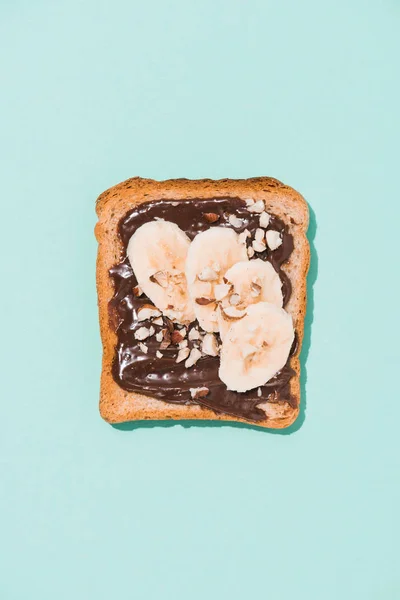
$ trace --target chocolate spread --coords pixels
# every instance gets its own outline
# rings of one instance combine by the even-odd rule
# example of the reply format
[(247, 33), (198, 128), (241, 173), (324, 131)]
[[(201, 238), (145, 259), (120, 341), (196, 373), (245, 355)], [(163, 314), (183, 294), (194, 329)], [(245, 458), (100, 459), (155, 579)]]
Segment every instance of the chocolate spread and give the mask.
[[(184, 362), (176, 363), (178, 345), (171, 345), (162, 351), (163, 357), (158, 359), (155, 352), (161, 348), (154, 336), (144, 340), (149, 349), (147, 355), (141, 351), (134, 336), (135, 330), (141, 326), (149, 326), (151, 322), (137, 321), (137, 311), (140, 306), (151, 302), (145, 295), (135, 296), (133, 290), (137, 282), (126, 255), (128, 241), (139, 226), (157, 217), (177, 224), (191, 240), (200, 232), (214, 226), (230, 227), (239, 233), (247, 228), (251, 234), (248, 243), (254, 238), (255, 231), (259, 226), (259, 215), (248, 211), (244, 201), (238, 198), (194, 199), (181, 201), (161, 200), (140, 204), (126, 214), (119, 224), (119, 234), (123, 244), (123, 255), (120, 262), (109, 271), (114, 284), (115, 294), (109, 304), (110, 325), (116, 332), (118, 338), (113, 366), (113, 378), (123, 389), (154, 397), (171, 403), (200, 404), (217, 412), (229, 414), (253, 421), (266, 420), (265, 412), (256, 405), (266, 401), (276, 402), (282, 399), (295, 406), (295, 400), (290, 394), (289, 382), (294, 372), (289, 365), (289, 361), (277, 375), (261, 388), (261, 396), (258, 396), (257, 389), (242, 393), (229, 391), (218, 377), (219, 358), (208, 356), (202, 358), (192, 367), (186, 369)], [(281, 232), (283, 242), (274, 252), (268, 249), (254, 255), (271, 263), (281, 278), (284, 305), (288, 302), (291, 292), (290, 281), (280, 266), (288, 259), (293, 249), (293, 239), (284, 223), (272, 215), (268, 228)], [(210, 390), (207, 396), (192, 401), (190, 389), (205, 386)], [(241, 228), (233, 228), (229, 222), (231, 213), (243, 220)], [(220, 218), (211, 224), (205, 217), (206, 213), (216, 213)], [(153, 325), (157, 332), (171, 324), (164, 316), (164, 326)], [(296, 338), (290, 352), (290, 356), (296, 351)], [(192, 348), (194, 341), (188, 341), (188, 347)], [(188, 329), (199, 324), (195, 321)]]

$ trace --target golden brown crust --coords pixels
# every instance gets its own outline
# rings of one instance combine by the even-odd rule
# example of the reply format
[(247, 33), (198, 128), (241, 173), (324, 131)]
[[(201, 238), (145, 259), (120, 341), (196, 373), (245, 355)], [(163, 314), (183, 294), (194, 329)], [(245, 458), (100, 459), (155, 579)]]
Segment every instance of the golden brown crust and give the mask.
[(228, 179), (216, 180), (207, 179), (199, 180), (176, 179), (158, 182), (154, 180), (135, 177), (119, 184), (102, 193), (97, 200), (96, 211), (99, 218), (95, 228), (95, 234), (99, 245), (98, 252), (96, 277), (98, 296), (100, 327), (103, 351), (100, 398), (100, 413), (105, 420), (111, 423), (148, 419), (159, 420), (173, 419), (182, 420), (192, 419), (249, 422), (237, 417), (217, 413), (197, 405), (177, 405), (123, 390), (113, 379), (111, 370), (117, 338), (108, 321), (108, 304), (113, 295), (113, 288), (108, 270), (121, 259), (122, 243), (116, 233), (119, 220), (134, 206), (146, 201), (170, 198), (176, 200), (194, 197), (206, 199), (230, 195), (245, 198), (264, 199), (267, 210), (284, 220), (294, 237), (294, 250), (289, 260), (283, 267), (292, 281), (292, 295), (286, 308), (292, 315), (298, 338), (298, 347), (290, 363), (296, 374), (290, 381), (291, 394), (298, 400), (298, 408), (293, 408), (286, 402), (262, 404), (267, 416), (266, 420), (255, 425), (271, 428), (285, 428), (292, 424), (299, 414), (300, 398), (300, 365), (299, 356), (303, 339), (306, 302), (306, 277), (309, 266), (310, 252), (306, 234), (308, 223), (308, 207), (303, 197), (293, 189), (272, 178), (265, 177), (237, 180)]

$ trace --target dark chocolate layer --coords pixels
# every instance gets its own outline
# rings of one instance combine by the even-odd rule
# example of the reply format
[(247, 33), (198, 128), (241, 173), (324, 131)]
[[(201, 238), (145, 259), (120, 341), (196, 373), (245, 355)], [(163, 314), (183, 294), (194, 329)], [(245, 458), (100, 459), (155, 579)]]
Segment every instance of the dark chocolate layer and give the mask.
[[(135, 330), (140, 326), (149, 326), (150, 322), (137, 321), (137, 310), (142, 305), (150, 302), (146, 296), (135, 297), (133, 290), (137, 282), (126, 256), (126, 249), (130, 238), (139, 226), (157, 217), (176, 223), (192, 240), (197, 233), (214, 226), (230, 227), (239, 233), (245, 229), (249, 230), (253, 238), (259, 223), (259, 215), (248, 211), (240, 198), (221, 198), (212, 200), (192, 199), (183, 201), (161, 200), (141, 204), (127, 214), (119, 223), (119, 232), (123, 245), (123, 255), (120, 263), (109, 271), (115, 285), (115, 294), (109, 304), (110, 325), (116, 332), (118, 339), (113, 367), (113, 378), (124, 390), (136, 392), (173, 403), (198, 403), (219, 412), (237, 416), (254, 421), (265, 421), (265, 413), (257, 405), (265, 401), (274, 402), (283, 399), (295, 406), (295, 400), (290, 396), (289, 382), (294, 372), (288, 364), (262, 388), (262, 395), (258, 397), (256, 389), (245, 393), (230, 392), (218, 377), (219, 357), (203, 357), (192, 368), (186, 369), (183, 363), (175, 363), (179, 347), (172, 345), (163, 350), (163, 357), (158, 359), (155, 355), (160, 346), (154, 336), (145, 340), (148, 350), (147, 355), (141, 351), (134, 337)], [(293, 249), (293, 239), (284, 223), (276, 217), (272, 217), (268, 228), (282, 232), (283, 244), (274, 251), (267, 250), (261, 253), (254, 256), (270, 262), (281, 277), (284, 305), (290, 299), (291, 283), (280, 267), (289, 257)], [(203, 386), (209, 389), (208, 395), (195, 401), (191, 400), (190, 389)], [(241, 228), (233, 228), (228, 220), (231, 213), (243, 220)], [(220, 218), (212, 225), (205, 217), (205, 213), (216, 213)], [(164, 327), (172, 324), (164, 317)], [(197, 342), (189, 341), (187, 346), (191, 347)], [(154, 326), (157, 333), (163, 326)], [(189, 328), (199, 325), (196, 320)], [(296, 340), (290, 354), (295, 352)]]

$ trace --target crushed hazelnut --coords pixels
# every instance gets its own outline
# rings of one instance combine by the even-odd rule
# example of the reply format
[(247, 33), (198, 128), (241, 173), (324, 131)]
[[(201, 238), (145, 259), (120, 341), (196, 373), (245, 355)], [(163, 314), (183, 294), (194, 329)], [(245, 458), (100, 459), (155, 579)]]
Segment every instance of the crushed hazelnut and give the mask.
[[(192, 367), (201, 357), (201, 352), (196, 348), (192, 348), (188, 357), (185, 363), (185, 367), (188, 368)], [(188, 351), (188, 348), (184, 349)]]
[(206, 387), (201, 387), (197, 388), (190, 388), (190, 392), (192, 400), (193, 399), (197, 399), (202, 398), (208, 395), (209, 391), (210, 390)]
[(213, 223), (219, 220), (220, 216), (218, 214), (214, 213), (203, 213), (203, 214), (205, 218), (208, 223)]

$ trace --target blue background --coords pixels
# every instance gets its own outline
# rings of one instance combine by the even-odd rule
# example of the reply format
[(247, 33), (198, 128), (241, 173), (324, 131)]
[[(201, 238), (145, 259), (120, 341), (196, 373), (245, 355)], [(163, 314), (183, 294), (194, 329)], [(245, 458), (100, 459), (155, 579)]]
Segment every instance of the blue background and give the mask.
[[(400, 598), (398, 559), (399, 521), (399, 317), (399, 106), (400, 6), (398, 1), (319, 1), (211, 0), (195, 1), (3, 0), (1, 4), (1, 252), (2, 274), (1, 379), (0, 600), (52, 600), (258, 598), (277, 600), (390, 600)], [(111, 427), (101, 420), (97, 409), (101, 353), (95, 293), (94, 199), (106, 188), (133, 175), (166, 178), (275, 176), (302, 192), (313, 209), (310, 233), (313, 243), (303, 375), (305, 413), (287, 435), (240, 426), (220, 425)]]

